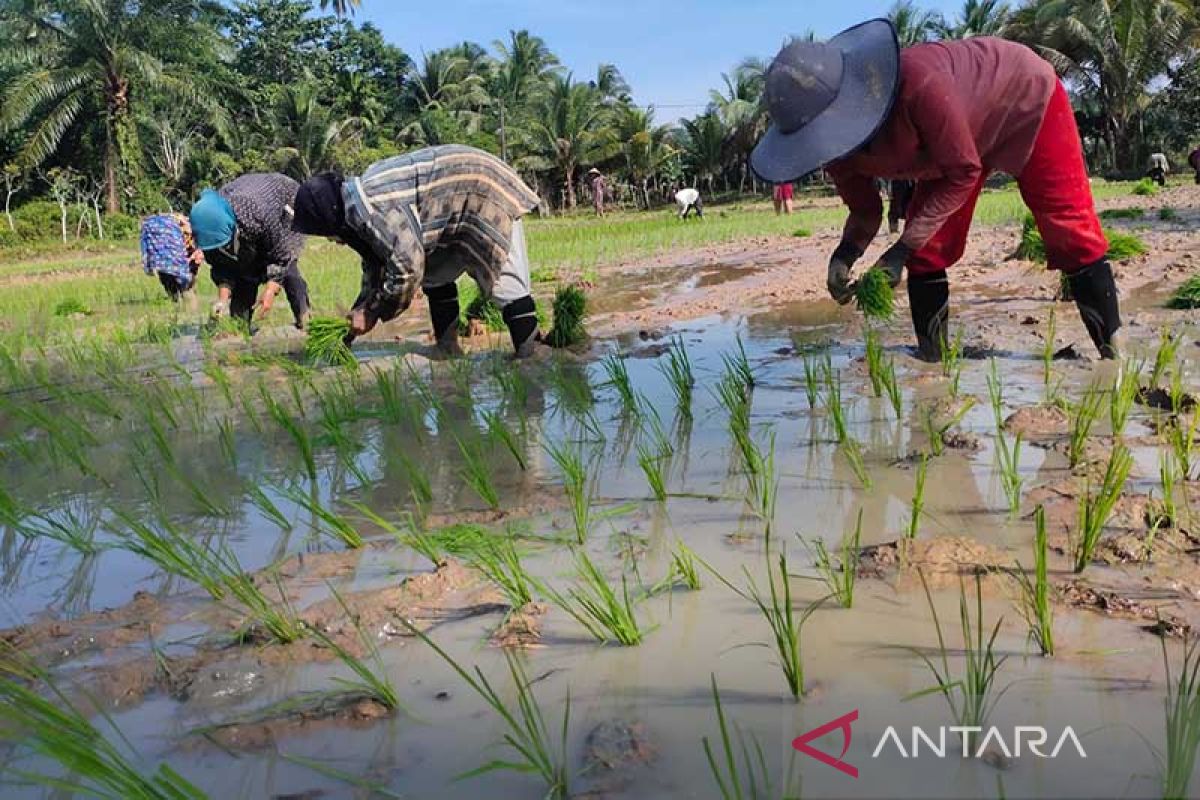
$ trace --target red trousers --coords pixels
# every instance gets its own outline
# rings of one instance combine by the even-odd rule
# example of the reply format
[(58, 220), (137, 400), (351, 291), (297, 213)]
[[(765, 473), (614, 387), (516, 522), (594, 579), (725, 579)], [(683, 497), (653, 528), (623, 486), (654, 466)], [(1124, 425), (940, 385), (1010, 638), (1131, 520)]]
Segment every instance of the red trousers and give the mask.
[[(1071, 273), (1102, 259), (1109, 248), (1095, 210), (1078, 130), (1069, 98), (1060, 83), (1051, 97), (1029, 161), (1017, 181), (1022, 198), (1032, 213), (1044, 241), (1049, 267)], [(907, 266), (911, 274), (921, 275), (942, 272), (960, 260), (964, 252), (976, 203), (986, 178), (984, 173), (969, 201), (952, 216), (926, 245), (910, 256)], [(925, 183), (918, 182), (910, 207), (909, 216), (915, 215), (928, 196)]]

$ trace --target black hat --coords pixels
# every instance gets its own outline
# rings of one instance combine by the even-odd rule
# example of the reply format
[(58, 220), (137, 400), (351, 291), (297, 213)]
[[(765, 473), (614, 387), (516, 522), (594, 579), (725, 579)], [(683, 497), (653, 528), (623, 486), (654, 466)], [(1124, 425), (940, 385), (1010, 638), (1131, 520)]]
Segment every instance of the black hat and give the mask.
[(751, 166), (758, 175), (769, 182), (786, 182), (800, 178), (858, 149), (879, 131), (892, 109), (899, 83), (899, 43), (894, 26), (886, 19), (877, 19), (852, 27), (825, 43), (796, 41), (784, 47), (773, 61), (766, 75), (765, 100), (773, 124), (751, 155)]
[(294, 214), (292, 229), (298, 233), (320, 236), (336, 236), (345, 227), (345, 216), (342, 189), (343, 178), (335, 173), (322, 173), (305, 180), (300, 186), (294, 201)]

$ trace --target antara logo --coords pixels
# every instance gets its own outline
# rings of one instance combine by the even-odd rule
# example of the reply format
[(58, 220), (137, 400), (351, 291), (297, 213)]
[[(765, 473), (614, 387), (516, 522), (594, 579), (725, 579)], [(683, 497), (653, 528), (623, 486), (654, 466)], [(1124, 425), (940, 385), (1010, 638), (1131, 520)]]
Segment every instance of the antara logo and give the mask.
[[(1008, 739), (998, 727), (954, 726), (937, 728), (935, 737), (919, 726), (912, 727), (907, 746), (895, 727), (888, 726), (870, 758), (878, 759), (890, 745), (903, 759), (917, 758), (924, 754), (945, 758), (948, 752), (961, 753), (962, 757), (980, 757), (991, 748), (996, 748), (1008, 758), (1021, 758), (1026, 752), (1043, 759), (1055, 759), (1069, 744), (1081, 759), (1088, 757), (1074, 729), (1067, 725), (1056, 739), (1052, 749), (1046, 749), (1051, 737), (1046, 728), (1039, 726), (1016, 726)], [(859, 711), (855, 710), (799, 736), (791, 742), (794, 749), (853, 778), (859, 778), (859, 769), (844, 760), (852, 741), (852, 724), (859, 719)], [(836, 757), (813, 747), (812, 743), (836, 731), (840, 731), (842, 740), (841, 753)], [(957, 745), (952, 751), (950, 747), (956, 737)]]

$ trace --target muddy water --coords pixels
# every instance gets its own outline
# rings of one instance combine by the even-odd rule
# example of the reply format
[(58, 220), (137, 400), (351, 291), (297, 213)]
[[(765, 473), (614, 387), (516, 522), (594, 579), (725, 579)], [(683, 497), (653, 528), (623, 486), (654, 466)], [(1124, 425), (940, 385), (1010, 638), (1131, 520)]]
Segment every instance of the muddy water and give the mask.
[[(1161, 642), (1133, 621), (1059, 607), (1056, 628), (1060, 654), (1051, 660), (1035, 656), (1013, 604), (1013, 585), (993, 577), (984, 582), (986, 624), (1003, 618), (996, 649), (1006, 658), (997, 680), (999, 697), (989, 720), (1012, 745), (1015, 726), (1045, 726), (1054, 745), (1065, 725), (1077, 732), (1088, 758), (1068, 747), (1055, 759), (963, 759), (952, 742), (945, 757), (906, 758), (891, 744), (872, 757), (890, 725), (908, 748), (914, 725), (931, 733), (954, 723), (940, 695), (913, 697), (934, 684), (916, 650), (927, 653), (937, 640), (926, 599), (913, 572), (860, 578), (852, 611), (826, 602), (803, 627), (807, 697), (798, 704), (788, 696), (765, 622), (752, 605), (704, 573), (700, 592), (675, 591), (639, 605), (640, 620), (653, 630), (639, 647), (596, 646), (567, 615), (553, 610), (543, 622), (541, 642), (522, 656), (554, 733), (570, 692), (570, 764), (583, 770), (588, 733), (606, 721), (632, 725), (644, 741), (632, 763), (581, 773), (573, 788), (616, 797), (708, 797), (716, 794), (700, 739), (718, 737), (709, 679), (718, 681), (727, 715), (762, 746), (775, 785), (769, 796), (848, 797), (1153, 797), (1158, 791), (1156, 762), (1146, 743), (1163, 746)], [(774, 434), (781, 491), (769, 553), (788, 552), (797, 609), (825, 596), (798, 535), (835, 545), (863, 511), (863, 546), (894, 542), (905, 530), (914, 477), (911, 455), (928, 447), (916, 407), (947, 394), (938, 369), (910, 359), (900, 322), (885, 340), (906, 388), (899, 422), (885, 401), (869, 397), (861, 349), (845, 315), (802, 304), (740, 322), (698, 319), (670, 332), (685, 341), (699, 376), (691, 427), (676, 425), (657, 343), (627, 337), (595, 348), (626, 350), (633, 384), (659, 409), (677, 446), (665, 505), (650, 502), (633, 448), (623, 447), (618, 405), (597, 363), (587, 360), (529, 366), (528, 474), (499, 450), (492, 457), (502, 505), (540, 534), (570, 533), (556, 470), (540, 443), (587, 439), (549, 374), (592, 384), (604, 439), (581, 443), (598, 468), (597, 507), (619, 512), (594, 523), (587, 549), (608, 572), (651, 583), (666, 574), (677, 538), (733, 583), (764, 582), (769, 561), (761, 522), (747, 515), (724, 412), (711, 392), (739, 335), (757, 372), (751, 420), (760, 442)], [(413, 797), (540, 797), (535, 779), (503, 772), (456, 782), (456, 775), (508, 754), (495, 745), (503, 731), (493, 714), (431, 650), (393, 625), (372, 629), (405, 708), (394, 717), (284, 727), (261, 747), (219, 748), (193, 733), (309, 691), (327, 690), (346, 669), (326, 659), (276, 658), (253, 646), (227, 648), (205, 661), (185, 700), (158, 690), (104, 696), (114, 720), (149, 763), (164, 759), (214, 796), (351, 796), (351, 789), (283, 757), (307, 757)], [(196, 591), (120, 548), (84, 559), (47, 540), (26, 544), (10, 531), (3, 542), (3, 608), (8, 626), (57, 617), (69, 631), (39, 653), (63, 680), (88, 685), (106, 667), (149, 660), (151, 645), (180, 660), (204, 651), (229, 625)], [(454, 396), (454, 380), (441, 370), (434, 385), (447, 399), (419, 442), (397, 428), (366, 419), (351, 426), (362, 449), (350, 454), (365, 483), (327, 446), (317, 448), (321, 500), (349, 513), (349, 499), (383, 512), (404, 508), (409, 489), (397, 455), (419, 459), (434, 488), (434, 515), (485, 510), (460, 477), (461, 461), (454, 438), (500, 399), (487, 355), (474, 355), (470, 369), (471, 403)], [(223, 459), (212, 435), (179, 436), (177, 459), (212, 491), (250, 481), (263, 486), (296, 527), (283, 531), (234, 492), (225, 518), (204, 517), (178, 486), (163, 495), (165, 510), (197, 537), (228, 541), (248, 571), (298, 553), (316, 564), (338, 549), (280, 489), (304, 478), (291, 443), (269, 427), (263, 435), (241, 428), (235, 467)], [(922, 540), (965, 538), (984, 546), (976, 563), (1029, 563), (1032, 525), (1026, 516), (1010, 521), (995, 466), (983, 360), (965, 364), (961, 391), (980, 400), (958, 429), (979, 439), (979, 449), (952, 449), (930, 462)], [(67, 484), (50, 474), (4, 474), (11, 493), (47, 508), (71, 507), (95, 520), (100, 543), (114, 504), (148, 515), (151, 508), (115, 432), (102, 465), (108, 486)], [(430, 570), (426, 562), (381, 538), (378, 546), (288, 584), (298, 609), (328, 597), (327, 581), (345, 594), (383, 589)], [(799, 349), (824, 343), (843, 377), (851, 433), (863, 446), (873, 486), (863, 488), (836, 447), (826, 412), (807, 408)], [(430, 633), (464, 665), (477, 665), (499, 686), (509, 685), (503, 652), (487, 643), (503, 614), (459, 612), (489, 607), (472, 599), (440, 607)], [(859, 714), (844, 760), (859, 769), (856, 779), (792, 750), (793, 737), (854, 711)], [(1041, 402), (1041, 367), (1014, 329), (999, 349), (1008, 411)], [(929, 562), (933, 595), (951, 650), (960, 646), (956, 565), (945, 555)], [(1020, 463), (1028, 491), (1070, 477), (1064, 456), (1049, 447), (1026, 445)], [(526, 562), (531, 572), (561, 587), (572, 569), (568, 546), (534, 546)], [(1076, 396), (1106, 366), (1064, 361), (1056, 366), (1067, 395)], [(1098, 585), (1137, 585), (1145, 575), (1137, 567), (1095, 568), (1087, 576)], [(1143, 442), (1130, 492), (1151, 489), (1158, 455)], [(156, 612), (141, 619), (120, 612), (140, 590), (160, 599)], [(837, 757), (841, 750), (837, 731), (817, 745)], [(1177, 600), (1166, 607), (1197, 622), (1192, 605)], [(1148, 412), (1138, 410), (1129, 434), (1145, 434)], [(92, 620), (89, 613), (116, 607), (118, 620)], [(1068, 579), (1065, 560), (1055, 559), (1055, 579)], [(4, 796), (37, 794), (9, 785)], [(114, 626), (130, 634), (108, 639)]]

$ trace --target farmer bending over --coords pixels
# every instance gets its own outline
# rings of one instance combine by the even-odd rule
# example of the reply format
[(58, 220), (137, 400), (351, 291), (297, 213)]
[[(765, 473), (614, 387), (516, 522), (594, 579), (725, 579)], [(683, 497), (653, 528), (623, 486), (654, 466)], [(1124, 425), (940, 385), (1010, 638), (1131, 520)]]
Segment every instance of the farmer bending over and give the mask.
[(452, 354), (460, 352), (458, 341), (459, 302), (456, 281), (465, 271), (477, 282), (483, 296), (492, 298), (500, 308), (518, 357), (532, 356), (537, 338), (536, 306), (530, 292), (530, 272), (521, 219), (539, 204), (538, 197), (506, 163), (484, 152), (467, 146), (451, 145), (423, 149), (373, 164), (358, 178), (325, 173), (304, 182), (296, 196), (294, 228), (299, 233), (328, 237), (352, 247), (362, 258), (362, 288), (350, 314), (351, 337), (362, 335), (407, 310), (419, 285), (429, 300), (434, 335), (439, 349)]
[(1170, 172), (1169, 162), (1165, 154), (1159, 152), (1151, 154), (1151, 165), (1147, 175), (1151, 179), (1161, 186), (1166, 186), (1166, 177)]
[(140, 246), (145, 274), (157, 276), (171, 300), (177, 303), (185, 300), (194, 311), (196, 301), (194, 289), (199, 269), (204, 262), (203, 252), (196, 246), (188, 218), (181, 213), (155, 214), (143, 220), (140, 235)]
[[(219, 298), (213, 309), (214, 318), (228, 314), (249, 323), (256, 307), (263, 316), (269, 312), (280, 289), (285, 291), (297, 328), (304, 329), (310, 316), (308, 287), (298, 268), (298, 261), (304, 242), (303, 236), (292, 231), (292, 208), (298, 185), (293, 179), (281, 174), (247, 174), (234, 180), (217, 191), (206, 189), (191, 209), (190, 220), (197, 242), (211, 266), (213, 282), (218, 286)], [(265, 284), (262, 296), (258, 299), (258, 289)]]
[(685, 188), (675, 193), (675, 199), (679, 209), (679, 217), (686, 220), (693, 210), (694, 210), (699, 218), (703, 219), (703, 207), (701, 198), (699, 192), (694, 188)]
[(1051, 66), (1025, 46), (990, 37), (917, 45), (900, 51), (894, 27), (886, 20), (874, 20), (849, 29), (827, 43), (794, 42), (782, 49), (766, 77), (766, 98), (773, 124), (752, 155), (752, 168), (767, 181), (794, 180), (825, 166), (851, 212), (828, 268), (828, 290), (842, 304), (852, 299), (851, 269), (880, 230), (883, 206), (874, 178), (917, 180), (903, 235), (875, 264), (896, 286), (907, 266), (911, 314), (922, 357), (937, 359), (947, 332), (949, 297), (946, 269), (962, 258), (974, 208), (988, 174), (998, 169), (1013, 175), (1043, 237), (1050, 267), (1065, 272), (1084, 324), (1103, 358), (1116, 356), (1114, 337), (1121, 325), (1117, 295), (1104, 237), (1094, 206), (1070, 99)]

